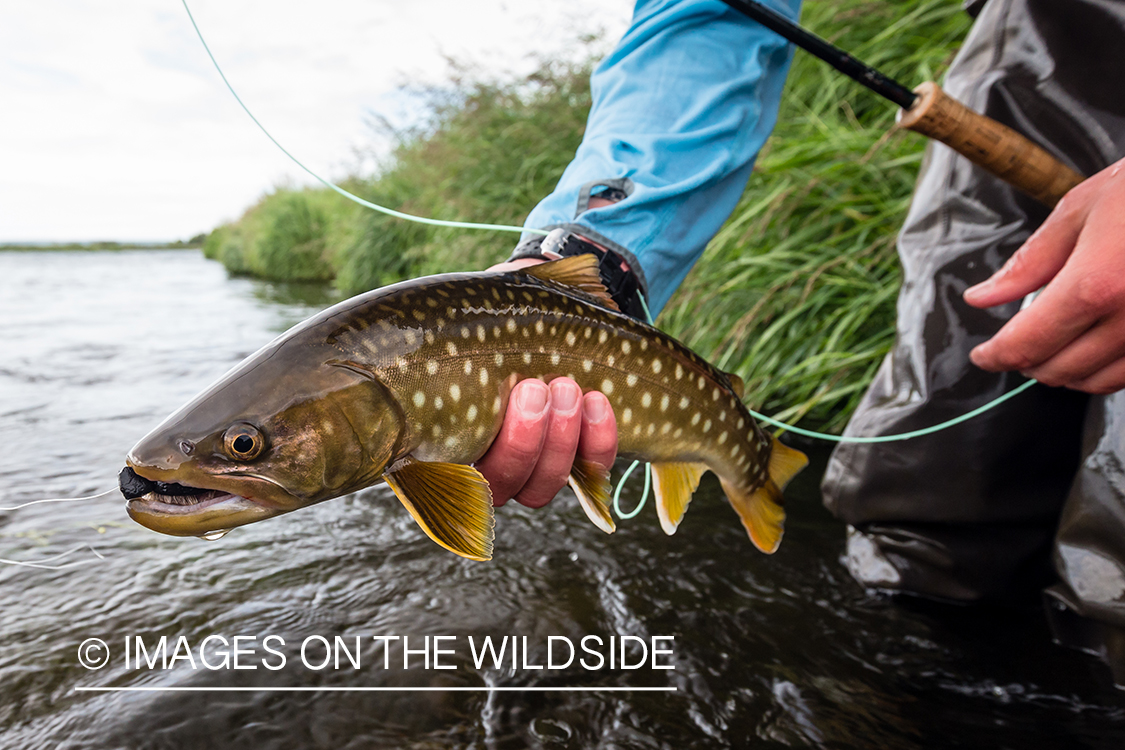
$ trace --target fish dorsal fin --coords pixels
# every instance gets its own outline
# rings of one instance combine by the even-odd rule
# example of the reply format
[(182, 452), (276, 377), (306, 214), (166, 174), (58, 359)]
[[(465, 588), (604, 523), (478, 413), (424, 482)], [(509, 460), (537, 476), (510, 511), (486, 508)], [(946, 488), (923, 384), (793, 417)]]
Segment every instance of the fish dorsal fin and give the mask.
[(745, 389), (745, 384), (742, 378), (738, 375), (734, 373), (724, 373), (728, 379), (732, 390), (740, 400), (744, 397)]
[(591, 254), (584, 254), (524, 267), (518, 271), (538, 279), (564, 285), (580, 292), (602, 306), (619, 312), (619, 307), (606, 289), (599, 274), (597, 257)]
[(703, 474), (709, 469), (703, 463), (655, 463), (651, 465), (654, 493), (657, 503), (657, 511), (661, 526), (665, 533), (669, 535), (674, 534), (678, 527)]
[(460, 464), (420, 461), (408, 458), (385, 474), (384, 478), (421, 528), (436, 543), (460, 556), (479, 561), (491, 560), (493, 551), (494, 529), (494, 516), (491, 491), (484, 477), (472, 467)]
[(617, 529), (610, 510), (610, 493), (609, 470), (595, 462), (577, 459), (572, 467), (569, 482), (587, 516), (598, 528), (607, 533), (612, 533)]

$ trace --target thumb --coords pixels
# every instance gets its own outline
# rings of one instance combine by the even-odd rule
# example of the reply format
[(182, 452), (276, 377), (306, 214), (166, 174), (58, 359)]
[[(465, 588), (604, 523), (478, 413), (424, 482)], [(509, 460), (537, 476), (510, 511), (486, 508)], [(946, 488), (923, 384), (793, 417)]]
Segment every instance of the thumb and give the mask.
[[(1014, 301), (1044, 286), (1062, 269), (1074, 248), (1089, 211), (1085, 201), (1071, 192), (1056, 208), (1047, 219), (998, 271), (985, 281), (966, 290), (963, 297), (969, 305), (979, 308), (986, 308)], [(1065, 205), (1068, 198), (1073, 205)]]

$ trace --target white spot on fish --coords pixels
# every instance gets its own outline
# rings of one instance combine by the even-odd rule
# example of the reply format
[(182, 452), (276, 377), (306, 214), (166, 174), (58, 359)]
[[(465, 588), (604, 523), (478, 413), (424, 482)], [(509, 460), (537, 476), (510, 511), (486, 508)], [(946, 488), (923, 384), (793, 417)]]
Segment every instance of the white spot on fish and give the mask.
[(473, 368), (472, 361), (469, 359), (464, 360), (463, 369), (465, 374), (467, 375), (471, 374)]
[(681, 364), (677, 363), (675, 369), (675, 376), (677, 380), (682, 379), (683, 373), (683, 369)]
[(435, 360), (430, 360), (426, 362), (426, 370), (428, 374), (433, 375), (438, 371), (438, 364)]
[(641, 403), (644, 408), (649, 408), (652, 402), (652, 398), (650, 393), (646, 391), (642, 394)]
[(466, 326), (462, 326), (461, 331), (461, 336), (466, 339), (470, 337), (471, 333), (470, 329)]
[(537, 334), (543, 334), (545, 330), (545, 326), (543, 321), (539, 320), (535, 322), (535, 330)]
[(698, 379), (698, 386), (701, 391), (705, 388), (706, 382), (704, 376), (700, 376)]
[(458, 384), (454, 383), (455, 384), (450, 385), (449, 392), (452, 399), (455, 403), (460, 400), (461, 392), (460, 388)]
[(740, 417), (736, 427), (739, 429), (743, 429), (745, 424), (745, 419), (741, 417)]
[(662, 412), (667, 411), (670, 401), (669, 395), (665, 394), (661, 397), (660, 409)]
[(672, 430), (672, 426), (670, 422), (665, 422), (662, 427), (661, 433), (666, 435)]
[(655, 424), (649, 423), (646, 429), (646, 434), (651, 437), (655, 432)]
[(502, 403), (500, 396), (496, 396), (493, 401), (492, 410), (494, 414), (499, 414), (501, 409)]
[(448, 341), (446, 344), (446, 348), (449, 355), (456, 356), (458, 352), (457, 348), (454, 342)]
[(712, 397), (713, 401), (717, 401), (720, 398), (721, 392), (719, 388), (715, 386), (712, 393)]
[(532, 354), (528, 352), (522, 353), (522, 359), (525, 364), (530, 364), (532, 361)]
[(479, 381), (482, 386), (486, 386), (489, 380), (489, 376), (487, 370), (482, 368), (479, 373)]
[(492, 330), (493, 336), (494, 338), (498, 338), (500, 337), (502, 332), (499, 326), (494, 326)]
[(673, 433), (673, 437), (677, 439), (681, 437), (683, 433), (683, 429), (681, 428), (676, 428), (674, 432)]
[(622, 414), (622, 421), (625, 425), (632, 421), (632, 411), (630, 407), (626, 407)]
[(640, 347), (642, 351), (646, 351), (649, 345), (647, 340), (643, 339), (642, 339), (640, 343)]
[(589, 339), (592, 337), (593, 331), (591, 328), (588, 327), (584, 329), (584, 338)]
[(505, 324), (505, 329), (510, 333), (515, 333), (517, 329), (517, 325), (514, 319), (508, 319)]
[(627, 385), (630, 387), (635, 386), (639, 378), (633, 373), (629, 373), (626, 378)]
[(442, 409), (444, 404), (442, 397), (438, 396), (434, 398), (434, 405), (436, 409)]
[(663, 367), (662, 362), (658, 359), (653, 359), (651, 366), (654, 373), (660, 373)]
[(468, 422), (473, 422), (476, 418), (478, 414), (478, 409), (475, 404), (471, 404), (468, 409), (466, 414), (466, 418)]
[(427, 329), (424, 333), (424, 339), (427, 344), (434, 344), (434, 334), (432, 330)]
[(496, 353), (494, 356), (494, 361), (496, 366), (499, 367), (503, 365), (504, 359), (504, 355), (501, 353)]
[(566, 335), (566, 341), (569, 346), (574, 346), (577, 340), (576, 334), (572, 331), (568, 331)]
[(705, 433), (709, 432), (712, 425), (711, 419), (706, 419), (703, 425), (702, 431)]
[(432, 427), (432, 434), (435, 438), (439, 437), (442, 433), (442, 427), (438, 424), (434, 424)]
[(629, 354), (631, 350), (631, 346), (630, 342), (626, 340), (621, 342), (621, 349), (624, 354)]
[(395, 357), (395, 363), (399, 370), (405, 371), (408, 367), (408, 363), (406, 359), (402, 357)]
[(561, 359), (559, 352), (552, 352), (550, 356), (550, 361), (552, 365), (558, 365)]
[(413, 330), (407, 329), (404, 333), (404, 337), (407, 344), (412, 346), (417, 342), (417, 337)]
[(603, 344), (608, 340), (608, 333), (604, 329), (599, 331), (598, 338), (598, 343)]
[(634, 426), (632, 435), (639, 435), (641, 431), (641, 427), (639, 424)]
[(737, 444), (733, 446), (730, 453), (730, 456), (733, 457), (737, 455), (739, 448)]
[(615, 363), (615, 356), (611, 355), (607, 355), (606, 360), (607, 366), (613, 367)]
[(425, 403), (425, 396), (424, 392), (420, 391), (416, 391), (413, 397), (413, 402), (416, 407), (421, 408)]
[(724, 444), (728, 438), (728, 434), (725, 430), (719, 437), (717, 442), (720, 445)]
[(458, 442), (457, 436), (450, 436), (446, 438), (445, 443), (446, 446), (451, 448), (455, 446)]
[(592, 360), (586, 359), (582, 361), (582, 367), (585, 372), (589, 372), (592, 370), (593, 364)]
[(693, 426), (698, 424), (701, 418), (701, 414), (697, 411), (693, 416), (691, 422)]
[(690, 405), (690, 400), (685, 396), (680, 398), (680, 400), (678, 405), (680, 409), (685, 409)]
[(474, 431), (474, 435), (477, 439), (481, 438), (484, 434), (486, 429), (485, 425), (481, 424)]
[(603, 379), (600, 390), (607, 396), (612, 394), (614, 389), (613, 382), (609, 379)]
[(481, 325), (476, 326), (476, 333), (478, 341), (482, 343), (486, 342), (487, 338), (487, 334), (484, 327)]

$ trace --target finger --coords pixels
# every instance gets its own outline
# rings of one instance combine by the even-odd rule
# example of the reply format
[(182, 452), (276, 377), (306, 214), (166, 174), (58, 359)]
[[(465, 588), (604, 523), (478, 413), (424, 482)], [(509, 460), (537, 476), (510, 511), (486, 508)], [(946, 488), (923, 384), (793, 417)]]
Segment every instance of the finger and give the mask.
[(489, 483), (493, 496), (494, 505), (501, 506), (514, 496), (526, 483), (539, 457), (548, 428), (550, 392), (546, 384), (536, 378), (520, 381), (513, 389), (501, 431), (484, 457), (474, 465)]
[(1026, 372), (1042, 365), (1091, 328), (1098, 316), (1090, 312), (1077, 310), (1070, 302), (1069, 284), (1053, 284), (1044, 290), (1031, 306), (1015, 315), (993, 338), (975, 347), (970, 353), (970, 359), (977, 367), (994, 372), (1015, 370)]
[(544, 442), (537, 461), (527, 481), (515, 496), (516, 500), (526, 506), (536, 508), (547, 504), (566, 483), (573, 465), (581, 429), (581, 388), (570, 378), (555, 378), (550, 385), (550, 414)]
[(1025, 375), (1032, 377), (1047, 385), (1072, 387), (1077, 383), (1092, 377), (1119, 360), (1125, 358), (1125, 315), (1111, 320), (1101, 321), (1042, 364), (1024, 371)]
[(613, 465), (617, 451), (617, 430), (615, 416), (608, 399), (604, 394), (594, 391), (583, 396), (582, 427), (576, 454), (585, 460), (593, 462), (607, 468)]
[(519, 502), (530, 507), (540, 507), (550, 501), (565, 484), (572, 468), (581, 431), (581, 388), (570, 378), (557, 378), (550, 383), (550, 410), (545, 438), (539, 457), (526, 483), (517, 493), (515, 499)]
[(1069, 387), (1075, 390), (1093, 394), (1106, 395), (1125, 389), (1125, 359), (1119, 359), (1088, 378), (1070, 384)]
[(970, 306), (986, 308), (1014, 301), (1038, 289), (1051, 280), (1063, 267), (1073, 251), (1096, 193), (1085, 184), (1074, 189), (1063, 198), (1044, 222), (997, 272), (985, 281), (966, 290), (963, 297)]

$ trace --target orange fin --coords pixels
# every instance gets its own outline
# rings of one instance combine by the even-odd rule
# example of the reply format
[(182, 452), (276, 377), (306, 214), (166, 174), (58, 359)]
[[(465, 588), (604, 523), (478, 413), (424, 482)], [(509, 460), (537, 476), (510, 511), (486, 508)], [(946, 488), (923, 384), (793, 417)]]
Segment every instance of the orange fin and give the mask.
[(577, 458), (570, 474), (569, 482), (587, 516), (598, 528), (607, 533), (612, 533), (617, 529), (610, 510), (610, 493), (609, 470), (597, 463)]
[(800, 451), (789, 447), (780, 442), (777, 438), (773, 436), (768, 468), (769, 477), (779, 489), (783, 490), (791, 479), (808, 464), (808, 457)]
[(599, 274), (597, 257), (591, 254), (585, 254), (528, 266), (518, 271), (539, 279), (565, 285), (584, 294), (597, 304), (619, 312), (619, 308), (606, 289)]
[(738, 514), (753, 543), (763, 552), (770, 554), (776, 551), (782, 538), (785, 513), (782, 504), (782, 491), (795, 474), (807, 465), (808, 459), (802, 452), (792, 449), (773, 438), (768, 467), (768, 475), (764, 484), (749, 493), (738, 489), (733, 483), (722, 480), (722, 487), (729, 501)]
[(399, 465), (385, 474), (384, 478), (424, 532), (439, 545), (461, 556), (478, 561), (490, 560), (493, 552), (494, 528), (494, 516), (491, 491), (484, 477), (472, 467), (460, 464), (418, 461), (409, 457)]
[(781, 491), (772, 480), (768, 479), (764, 485), (749, 493), (742, 492), (725, 480), (721, 480), (722, 487), (730, 503), (738, 514), (751, 540), (759, 550), (768, 554), (775, 552), (780, 544), (783, 533), (785, 513), (781, 503)]
[(657, 511), (661, 526), (666, 534), (671, 535), (675, 533), (698, 485), (702, 476), (709, 468), (703, 463), (655, 463), (651, 465), (654, 492), (657, 502)]

